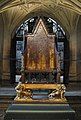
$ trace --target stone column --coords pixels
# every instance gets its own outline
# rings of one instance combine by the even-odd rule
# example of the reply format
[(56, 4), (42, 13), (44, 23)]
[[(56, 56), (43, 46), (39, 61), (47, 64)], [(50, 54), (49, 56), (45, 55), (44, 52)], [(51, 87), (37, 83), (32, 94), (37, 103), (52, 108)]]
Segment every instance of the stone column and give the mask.
[(70, 62), (69, 75), (69, 82), (76, 82), (77, 80), (77, 41), (76, 30), (74, 30), (74, 31), (70, 33), (69, 48), (70, 46)]
[[(4, 84), (8, 83), (9, 85), (10, 81), (10, 50), (11, 42), (10, 31), (9, 33), (8, 29), (5, 28), (4, 31), (4, 39), (3, 52), (3, 76), (2, 74), (3, 84)], [(6, 26), (5, 25), (5, 27), (6, 27)]]
[(78, 82), (81, 82), (81, 16), (80, 16), (77, 26), (77, 78)]
[(15, 7), (12, 8), (2, 13), (2, 15), (4, 23), (4, 31), (3, 46), (3, 64), (2, 65), (3, 69), (2, 74), (3, 84), (6, 84), (9, 83), (7, 84), (11, 83), (10, 76), (10, 57), (11, 43), (11, 37), (14, 30), (14, 33), (16, 29), (21, 22), (24, 17), (25, 17), (26, 13), (18, 7), (15, 8)]
[(2, 56), (3, 52), (3, 42), (4, 30), (4, 26), (2, 16), (0, 13), (0, 85), (2, 82), (2, 74), (3, 68), (2, 70), (2, 65), (3, 59), (2, 61), (3, 54)]

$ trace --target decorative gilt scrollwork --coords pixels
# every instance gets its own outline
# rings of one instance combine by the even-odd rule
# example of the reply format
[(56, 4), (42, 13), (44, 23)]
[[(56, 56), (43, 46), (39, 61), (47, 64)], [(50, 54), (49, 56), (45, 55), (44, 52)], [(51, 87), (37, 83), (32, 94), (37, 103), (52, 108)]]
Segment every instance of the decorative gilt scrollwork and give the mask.
[(29, 90), (26, 90), (24, 85), (21, 83), (20, 82), (16, 88), (15, 87), (17, 94), (16, 98), (19, 99), (28, 99), (32, 97), (32, 93), (31, 90), (27, 89)]
[[(15, 101), (19, 101), (19, 100), (23, 102), (24, 100), (26, 102), (28, 100), (32, 101), (30, 100), (35, 101), (33, 98), (34, 95), (33, 95), (32, 91), (36, 89), (37, 90), (44, 90), (42, 89), (46, 90), (45, 89), (50, 91), (51, 89), (51, 93), (48, 94), (47, 96), (48, 96), (46, 100), (49, 102), (50, 100), (54, 101), (52, 100), (59, 100), (57, 101), (62, 100), (66, 99), (65, 98), (64, 96), (65, 90), (66, 89), (64, 85), (62, 84), (44, 84), (46, 85), (42, 84), (32, 84), (24, 83), (26, 84), (19, 83), (15, 89), (16, 89), (17, 95), (15, 99)], [(39, 98), (38, 101), (40, 101)]]
[(66, 87), (62, 84), (63, 85), (60, 85), (59, 89), (57, 86), (57, 89), (53, 90), (48, 96), (49, 99), (57, 99), (55, 98), (60, 99), (64, 99), (65, 98), (64, 95)]

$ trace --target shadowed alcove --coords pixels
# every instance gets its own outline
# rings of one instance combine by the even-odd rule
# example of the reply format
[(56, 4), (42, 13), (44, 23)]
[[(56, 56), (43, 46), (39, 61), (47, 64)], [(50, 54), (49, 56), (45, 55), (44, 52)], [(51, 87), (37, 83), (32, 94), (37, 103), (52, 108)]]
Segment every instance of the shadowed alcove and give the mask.
[[(35, 72), (30, 75), (29, 73), (33, 70), (28, 71), (28, 73), (26, 79), (29, 79), (29, 81), (32, 81), (31, 78), (35, 78), (36, 75), (38, 80), (39, 78), (39, 82), (44, 78), (46, 79), (47, 77), (47, 82), (53, 82), (49, 79), (52, 77), (53, 80), (53, 76), (49, 76), (51, 75), (49, 73), (53, 74), (53, 69), (56, 69), (57, 71), (58, 66), (59, 66), (61, 70), (61, 74), (63, 81), (61, 82), (66, 83), (68, 83), (69, 65), (69, 44), (67, 39), (66, 34), (62, 27), (54, 20), (45, 16), (35, 16), (30, 18), (21, 24), (16, 31), (16, 34), (15, 34), (11, 43), (11, 58), (14, 58), (11, 61), (11, 81), (12, 79), (11, 83), (17, 82), (16, 81), (16, 75), (19, 76), (17, 75), (21, 76), (22, 57), (21, 57), (23, 52), (25, 59), (25, 66), (26, 72), (28, 69), (29, 68), (26, 69), (26, 64), (28, 68), (28, 64), (29, 65), (27, 62), (28, 62), (27, 57), (25, 53), (26, 52), (28, 51), (28, 46), (27, 48), (28, 43), (28, 39), (32, 39), (33, 35), (34, 37), (37, 31), (38, 33), (37, 29), (38, 30), (37, 26), (39, 26), (40, 22), (38, 24), (38, 22), (41, 17), (42, 23), (43, 21), (42, 27), (45, 29), (42, 32), (43, 33), (45, 31), (45, 34), (50, 34), (50, 37), (55, 41), (51, 43), (53, 44), (48, 43), (51, 46), (53, 46), (53, 52), (56, 52), (53, 58), (54, 65), (53, 66), (52, 61), (46, 63), (48, 69), (44, 70), (42, 67), (44, 67), (46, 66), (41, 64), (42, 72), (39, 72), (40, 70), (36, 68), (37, 69), (33, 71)], [(37, 67), (37, 62), (38, 56), (36, 55), (37, 51), (37, 50), (36, 46), (34, 46), (35, 44), (31, 42), (32, 44), (29, 45), (29, 47), (33, 45), (33, 50), (32, 48), (31, 54), (32, 52), (34, 53), (30, 55), (33, 56), (34, 54), (34, 61), (32, 61), (33, 66), (30, 67), (33, 67), (35, 69), (35, 63)], [(43, 62), (45, 62), (44, 59), (47, 59), (48, 62), (49, 56), (48, 54), (46, 58), (44, 56), (40, 57), (40, 63)], [(44, 47), (44, 43), (41, 44), (39, 43), (41, 47), (39, 48), (38, 46), (38, 54), (41, 49), (42, 49), (46, 47), (46, 43), (45, 46)], [(43, 39), (43, 38), (45, 35), (40, 34), (38, 38)], [(23, 39), (24, 41), (24, 53), (23, 50)], [(50, 63), (53, 67), (48, 68)], [(60, 60), (55, 60), (58, 58), (54, 58), (58, 56), (60, 58), (58, 59)], [(47, 52), (49, 48), (46, 49), (46, 55), (47, 53)], [(55, 65), (57, 64), (57, 61), (59, 62), (59, 65)], [(36, 47), (36, 53), (35, 51), (34, 47), (35, 49)], [(14, 60), (14, 64), (13, 66), (13, 62)], [(46, 41), (47, 44), (48, 41)], [(32, 58), (33, 57), (29, 58), (32, 59)], [(36, 62), (36, 63), (33, 62), (37, 61)], [(54, 37), (51, 36), (53, 35)], [(49, 69), (51, 68), (52, 70)], [(43, 44), (43, 48), (42, 47)], [(40, 66), (39, 67), (40, 69)], [(48, 72), (45, 72), (46, 71)]]

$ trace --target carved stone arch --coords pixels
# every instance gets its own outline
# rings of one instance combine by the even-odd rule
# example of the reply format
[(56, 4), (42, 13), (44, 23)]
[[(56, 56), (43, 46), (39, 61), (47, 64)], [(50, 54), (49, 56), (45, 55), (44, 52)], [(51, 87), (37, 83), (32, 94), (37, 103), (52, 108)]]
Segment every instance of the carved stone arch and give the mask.
[[(39, 12), (40, 7), (39, 9), (37, 9), (29, 13), (23, 18), (22, 19), (15, 27), (14, 30), (13, 30), (11, 35), (12, 37), (13, 38), (18, 27), (26, 20), (33, 17), (40, 16), (45, 16), (49, 18), (49, 17), (56, 21), (63, 29), (65, 31), (66, 35), (66, 36), (69, 40), (69, 36), (70, 36), (68, 31), (63, 24), (61, 20), (60, 22), (60, 19), (59, 19), (51, 13), (50, 15), (48, 10), (48, 12), (44, 10), (41, 9)], [(41, 15), (41, 13), (42, 13), (42, 14)]]
[[(35, 10), (31, 12), (24, 17), (15, 27), (15, 28), (12, 33), (12, 38), (14, 41), (13, 37), (14, 39), (15, 33), (16, 31), (19, 26), (26, 20), (33, 17), (40, 16), (45, 16), (49, 18), (49, 17), (55, 20), (56, 22), (57, 20), (58, 25), (59, 23), (61, 27), (65, 30), (66, 34), (66, 38), (68, 38), (69, 38), (69, 31), (68, 33), (67, 29), (65, 29), (62, 22), (57, 18), (53, 15), (52, 16), (52, 12), (50, 15), (48, 10), (48, 12), (44, 10), (39, 10), (41, 11), (37, 10)], [(66, 67), (64, 69), (68, 71), (65, 75), (65, 78), (66, 76), (68, 80), (68, 74), (69, 70), (68, 72), (69, 68), (68, 69), (69, 65), (68, 67), (69, 63), (67, 62), (64, 63), (67, 64), (63, 67)], [(67, 49), (65, 49), (65, 52), (66, 54), (69, 50), (69, 45), (68, 47), (69, 43), (68, 39), (67, 39), (66, 44)], [(69, 55), (67, 58), (68, 60)], [(65, 58), (67, 57), (65, 56), (64, 56)], [(67, 81), (64, 82), (67, 83)], [(41, 13), (42, 13), (42, 14), (41, 15)]]
[[(7, 7), (8, 8), (12, 7), (14, 4), (13, 3), (14, 1), (15, 5), (15, 6), (19, 3), (23, 4), (31, 2), (36, 3), (38, 2), (42, 4), (44, 3), (53, 4), (57, 6), (59, 6), (65, 9), (66, 9), (66, 8), (79, 14), (81, 14), (81, 9), (80, 4), (81, 6), (81, 1), (77, 0), (76, 1), (72, 0), (67, 0), (69, 1), (63, 0), (53, 0), (47, 1), (49, 0), (45, 1), (41, 0), (42, 1), (38, 0), (39, 1), (33, 0), (32, 1), (26, 0), (28, 1), (24, 0), (24, 2), (22, 2), (22, 0), (19, 1), (15, 0), (4, 0), (0, 3), (0, 6), (3, 10), (4, 6), (5, 8), (6, 6), (5, 11)], [(15, 2), (16, 2), (17, 3), (15, 3)], [(12, 6), (9, 6), (10, 5)]]

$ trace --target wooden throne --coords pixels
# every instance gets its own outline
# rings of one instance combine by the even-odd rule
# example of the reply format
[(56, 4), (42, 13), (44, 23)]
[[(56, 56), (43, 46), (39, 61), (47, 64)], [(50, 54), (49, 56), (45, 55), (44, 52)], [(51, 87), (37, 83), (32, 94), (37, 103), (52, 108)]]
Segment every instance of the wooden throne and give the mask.
[[(55, 39), (55, 35), (49, 35), (45, 25), (44, 24), (42, 19), (38, 19), (40, 20), (36, 23), (36, 26), (33, 32), (33, 34), (29, 34), (25, 36), (26, 38), (25, 44), (25, 48), (22, 57), (22, 76), (20, 81), (16, 88), (15, 88), (17, 92), (17, 95), (15, 99), (16, 102), (44, 102), (51, 103), (58, 102), (62, 102), (66, 101), (65, 97), (64, 96), (65, 90), (65, 86), (62, 84), (60, 84), (60, 68), (58, 58), (58, 53), (56, 48)], [(34, 91), (46, 91), (47, 89), (47, 97), (42, 99), (35, 99), (33, 98), (34, 94), (33, 90)]]

